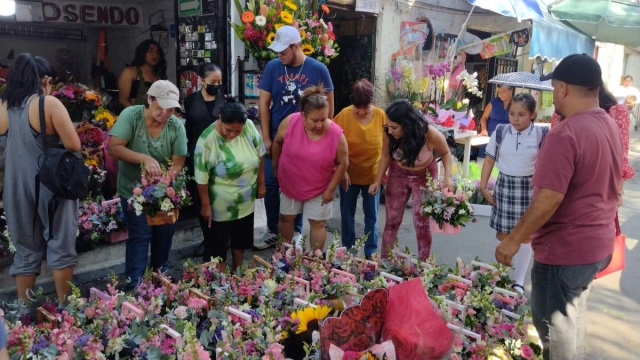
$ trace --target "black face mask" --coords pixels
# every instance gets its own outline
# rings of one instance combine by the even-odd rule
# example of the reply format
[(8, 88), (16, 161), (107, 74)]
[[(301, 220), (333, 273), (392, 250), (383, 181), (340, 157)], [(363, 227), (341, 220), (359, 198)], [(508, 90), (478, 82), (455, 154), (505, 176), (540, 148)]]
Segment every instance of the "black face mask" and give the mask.
[(219, 92), (221, 88), (221, 85), (207, 84), (206, 85), (205, 91), (211, 96), (216, 96)]

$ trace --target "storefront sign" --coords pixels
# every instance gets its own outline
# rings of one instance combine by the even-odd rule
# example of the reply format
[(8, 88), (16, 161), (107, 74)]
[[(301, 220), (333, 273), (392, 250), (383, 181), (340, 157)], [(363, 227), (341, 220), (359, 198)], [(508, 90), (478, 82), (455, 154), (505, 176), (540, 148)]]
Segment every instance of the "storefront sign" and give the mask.
[(179, 16), (181, 17), (198, 15), (202, 15), (202, 5), (201, 0), (179, 0)]
[(483, 48), (480, 53), (481, 59), (486, 59), (492, 57), (506, 54), (511, 52), (510, 39), (508, 34), (501, 35), (490, 38), (483, 41)]
[(361, 12), (365, 12), (369, 13), (380, 14), (381, 12), (381, 4), (380, 0), (356, 0), (355, 10)]
[(45, 22), (50, 22), (70, 24), (78, 24), (94, 26), (118, 26), (143, 27), (143, 15), (142, 6), (138, 5), (116, 4), (101, 5), (97, 3), (88, 3), (68, 1), (42, 2)]

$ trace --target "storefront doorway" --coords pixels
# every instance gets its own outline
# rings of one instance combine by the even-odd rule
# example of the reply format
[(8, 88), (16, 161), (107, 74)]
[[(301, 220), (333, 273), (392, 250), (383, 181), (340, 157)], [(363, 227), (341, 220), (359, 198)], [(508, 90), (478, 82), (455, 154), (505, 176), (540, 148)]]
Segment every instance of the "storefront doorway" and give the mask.
[(375, 16), (363, 13), (333, 8), (328, 20), (332, 23), (336, 36), (336, 41), (340, 47), (340, 55), (332, 61), (328, 67), (334, 84), (334, 92), (335, 114), (351, 104), (349, 96), (352, 85), (357, 80), (365, 78), (374, 83), (374, 76), (375, 32), (377, 20)]

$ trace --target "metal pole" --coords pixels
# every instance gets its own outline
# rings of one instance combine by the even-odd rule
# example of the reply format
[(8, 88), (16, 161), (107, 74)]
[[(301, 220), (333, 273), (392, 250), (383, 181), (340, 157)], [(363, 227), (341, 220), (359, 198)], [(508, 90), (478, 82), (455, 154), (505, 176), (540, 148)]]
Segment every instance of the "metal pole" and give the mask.
[(456, 44), (453, 51), (452, 52), (449, 57), (448, 60), (449, 63), (452, 63), (454, 58), (457, 53), (458, 42), (466, 29), (469, 20), (476, 6), (474, 5), (473, 5), (465, 21), (462, 26), (460, 31), (456, 39)]

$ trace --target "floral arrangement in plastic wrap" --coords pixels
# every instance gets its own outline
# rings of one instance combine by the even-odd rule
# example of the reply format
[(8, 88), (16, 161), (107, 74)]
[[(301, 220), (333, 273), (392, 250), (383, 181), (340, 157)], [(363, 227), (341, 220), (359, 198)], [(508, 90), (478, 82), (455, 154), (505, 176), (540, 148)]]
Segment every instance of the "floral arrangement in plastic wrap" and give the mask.
[(443, 224), (447, 223), (453, 226), (460, 226), (464, 227), (467, 222), (471, 221), (476, 222), (477, 220), (473, 215), (473, 209), (469, 202), (471, 196), (471, 192), (465, 192), (460, 188), (454, 193), (445, 188), (441, 182), (433, 178), (427, 173), (427, 185), (425, 189), (423, 205), (421, 211), (422, 215), (430, 217), (441, 229)]
[(391, 66), (386, 77), (386, 83), (388, 92), (393, 100), (405, 99), (421, 105), (417, 106), (422, 107), (421, 102), (429, 100), (429, 87), (432, 83), (433, 79), (430, 78), (429, 68), (422, 65), (421, 61), (406, 58), (396, 60), (395, 65)]
[(148, 175), (142, 163), (141, 168), (141, 182), (133, 190), (133, 196), (128, 200), (128, 204), (132, 207), (138, 216), (144, 213), (149, 216), (153, 216), (158, 212), (169, 212), (187, 206), (191, 203), (191, 197), (186, 188), (188, 177), (184, 169), (177, 175), (170, 169), (171, 165), (161, 165), (162, 175), (155, 177)]
[(276, 32), (281, 26), (288, 25), (292, 26), (299, 30), (302, 41), (302, 49), (305, 55), (310, 56), (327, 65), (330, 64), (330, 60), (338, 56), (339, 47), (335, 41), (335, 35), (332, 24), (322, 19), (322, 14), (329, 13), (329, 8), (324, 4), (320, 6), (322, 13), (313, 12), (308, 8), (306, 1), (292, 0), (248, 0), (246, 6), (242, 6), (239, 0), (233, 0), (236, 8), (241, 17), (241, 24), (231, 23), (237, 37), (244, 42), (245, 46), (255, 59), (264, 61), (276, 58), (276, 54), (267, 48), (275, 38)]
[[(426, 117), (432, 123), (448, 128), (455, 127), (461, 130), (471, 130), (475, 129), (474, 114), (468, 109), (469, 99), (463, 97), (468, 93), (477, 97), (482, 98), (483, 94), (478, 88), (477, 73), (470, 74), (465, 70), (455, 77), (457, 80), (462, 82), (462, 86), (454, 89), (452, 97), (445, 101), (444, 98), (444, 82), (438, 82), (436, 93), (435, 101), (426, 102), (422, 107)], [(442, 73), (442, 69), (437, 69), (436, 74)]]

